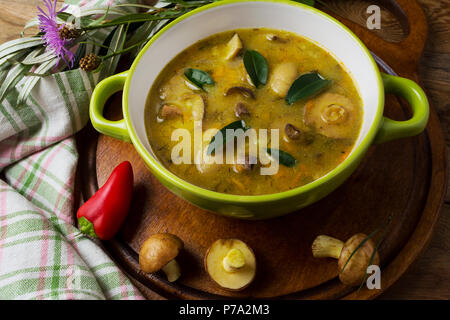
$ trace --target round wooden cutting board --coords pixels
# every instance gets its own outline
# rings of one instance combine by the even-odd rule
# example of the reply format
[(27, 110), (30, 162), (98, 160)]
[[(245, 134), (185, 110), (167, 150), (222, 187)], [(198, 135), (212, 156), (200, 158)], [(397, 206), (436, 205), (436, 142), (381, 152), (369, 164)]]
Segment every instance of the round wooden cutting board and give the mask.
[[(135, 195), (131, 211), (120, 233), (115, 240), (103, 243), (111, 255), (149, 298), (184, 298), (188, 299), (249, 298), (333, 299), (337, 298), (364, 299), (374, 298), (394, 283), (426, 247), (431, 236), (441, 208), (446, 188), (446, 171), (445, 144), (437, 115), (433, 109), (426, 132), (416, 137), (373, 146), (358, 169), (343, 186), (316, 204), (283, 217), (264, 221), (245, 221), (226, 218), (198, 209), (169, 192), (150, 173), (132, 145), (95, 133), (92, 128), (87, 128), (78, 137), (81, 155), (79, 184), (86, 200), (106, 181), (114, 166), (127, 159), (132, 163), (135, 175)], [(359, 232), (369, 233), (387, 221), (388, 216), (392, 217), (387, 234), (380, 248), (382, 275), (382, 290), (357, 289), (344, 286), (337, 279), (337, 262), (330, 259), (313, 259), (311, 252), (311, 243), (318, 234), (325, 234), (344, 240)], [(427, 30), (424, 13), (416, 1), (398, 0), (399, 6), (391, 6), (401, 23), (410, 34), (400, 43), (387, 42), (360, 26), (340, 17), (366, 44), (375, 54), (382, 69), (387, 73), (396, 74), (418, 81), (417, 66), (425, 42)], [(203, 267), (203, 258), (210, 244), (219, 238), (238, 238), (248, 243), (254, 250), (258, 264), (257, 276), (253, 284), (242, 292), (230, 292), (222, 290), (209, 279)], [(165, 231), (178, 235), (185, 242), (185, 249), (178, 260), (184, 273), (178, 282), (170, 285), (162, 274), (148, 275), (141, 272), (137, 260), (141, 244), (151, 234)], [(387, 96), (385, 115), (398, 120), (407, 119), (410, 115), (409, 107), (397, 97)], [(120, 95), (116, 95), (111, 101), (107, 114), (110, 119), (121, 118)]]

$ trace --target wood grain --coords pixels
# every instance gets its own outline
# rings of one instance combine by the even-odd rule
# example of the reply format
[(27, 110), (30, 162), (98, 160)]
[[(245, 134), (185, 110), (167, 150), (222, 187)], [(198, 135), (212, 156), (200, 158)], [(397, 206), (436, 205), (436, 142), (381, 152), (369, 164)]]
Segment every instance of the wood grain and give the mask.
[[(450, 111), (449, 104), (450, 98), (450, 15), (450, 5), (449, 1), (429, 0), (419, 0), (426, 12), (429, 24), (429, 37), (419, 69), (422, 81), (432, 103), (437, 110), (442, 121), (447, 142), (450, 143), (450, 133), (448, 125), (450, 120)], [(388, 299), (428, 298), (450, 298), (450, 257), (449, 253), (450, 243), (450, 206), (446, 204), (429, 249), (402, 278), (399, 282), (381, 297)], [(22, 30), (24, 23), (36, 13), (35, 6), (41, 1), (35, 0), (18, 0), (12, 1), (0, 0), (0, 43), (16, 38)], [(333, 9), (348, 16), (363, 25), (366, 17), (365, 10), (367, 2), (351, 0), (330, 0), (330, 5)], [(401, 29), (401, 24), (394, 19), (392, 15), (383, 10), (383, 17), (382, 30), (377, 33), (389, 41), (401, 41), (404, 37), (404, 33)], [(450, 194), (446, 199), (450, 204)]]
[[(169, 192), (150, 174), (142, 160), (131, 145), (103, 136), (99, 137), (96, 156), (97, 177), (100, 185), (104, 182), (115, 165), (124, 160), (130, 160), (135, 171), (137, 189), (135, 203), (121, 233), (122, 238), (111, 245), (121, 264), (146, 285), (156, 287), (166, 295), (184, 298), (250, 297), (263, 298), (281, 297), (314, 299), (347, 298), (372, 298), (380, 292), (364, 290), (357, 292), (343, 286), (336, 281), (337, 270), (334, 261), (323, 262), (312, 258), (310, 247), (312, 241), (317, 234), (331, 234), (343, 239), (358, 231), (369, 232), (377, 227), (389, 215), (393, 216), (392, 228), (383, 246), (380, 250), (383, 268), (382, 286), (386, 288), (405, 271), (428, 241), (443, 199), (442, 187), (445, 183), (443, 150), (444, 142), (436, 115), (433, 111), (426, 135), (382, 145), (376, 147), (366, 161), (345, 185), (324, 200), (299, 212), (282, 218), (259, 222), (246, 222), (227, 219), (207, 213), (192, 206)], [(261, 268), (254, 285), (239, 294), (222, 291), (209, 280), (202, 267), (202, 259), (209, 244), (221, 237), (238, 237), (250, 244), (259, 259)], [(410, 20), (415, 20), (416, 24), (409, 25), (410, 32), (397, 43), (384, 41), (366, 29), (345, 19), (341, 19), (380, 57), (393, 67), (400, 75), (418, 80), (416, 68), (424, 46), (426, 34), (426, 21), (422, 11), (414, 1), (399, 0)], [(180, 236), (185, 242), (186, 254), (181, 262), (189, 271), (175, 284), (170, 285), (159, 275), (146, 275), (141, 273), (136, 263), (136, 253), (148, 235), (166, 230)], [(396, 119), (409, 118), (408, 107), (399, 105), (397, 99), (388, 97), (385, 114)], [(120, 117), (120, 98), (111, 104), (113, 114), (107, 113), (110, 118)], [(400, 15), (403, 27), (407, 21), (405, 16)], [(407, 48), (409, 55), (404, 55), (403, 48)], [(89, 180), (88, 185), (98, 182)], [(84, 176), (93, 176), (88, 172)]]
[[(419, 65), (419, 74), (430, 101), (438, 113), (448, 146), (450, 146), (450, 7), (450, 1), (428, 0), (418, 0), (426, 13), (428, 24), (428, 40), (425, 47), (423, 56)], [(446, 202), (433, 238), (427, 251), (394, 286), (381, 296), (382, 299), (450, 299), (450, 204), (450, 191), (447, 191)], [(351, 17), (362, 25), (364, 25), (366, 15), (365, 10), (367, 6), (366, 2), (351, 0), (344, 0), (340, 1), (331, 1), (332, 8), (347, 17)], [(400, 41), (403, 37), (400, 25), (393, 21), (394, 17), (383, 10), (383, 19), (381, 36), (390, 41)], [(388, 33), (385, 29), (391, 29)]]

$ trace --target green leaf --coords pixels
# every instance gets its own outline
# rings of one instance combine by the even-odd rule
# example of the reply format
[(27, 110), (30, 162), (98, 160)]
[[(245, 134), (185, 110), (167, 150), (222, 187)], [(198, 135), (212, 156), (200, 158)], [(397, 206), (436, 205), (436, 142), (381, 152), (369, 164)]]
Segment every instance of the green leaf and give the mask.
[(105, 13), (99, 18), (93, 21), (86, 26), (88, 27), (98, 25), (100, 25), (107, 17), (109, 13), (110, 7), (111, 6), (108, 6)]
[(26, 23), (26, 24), (23, 29), (21, 33), (21, 37), (24, 37), (24, 34), (27, 29), (33, 27), (39, 26), (40, 22), (38, 18), (36, 17), (31, 19)]
[[(230, 136), (225, 133), (229, 129), (235, 130), (242, 129), (244, 132), (249, 129), (244, 120), (238, 120), (227, 125), (217, 132), (212, 138), (208, 146), (207, 153), (209, 155), (211, 155), (215, 150), (217, 148), (221, 147), (227, 143), (229, 138), (233, 137), (234, 139), (235, 135)], [(222, 140), (217, 140), (217, 139), (221, 139)]]
[(154, 6), (142, 4), (136, 3), (137, 4), (131, 3), (125, 3), (123, 4), (118, 4), (114, 6), (117, 7), (123, 7), (128, 8), (126, 7), (137, 8), (141, 8), (149, 10), (155, 10), (160, 9)]
[(0, 60), (0, 70), (2, 70), (9, 69), (12, 64), (12, 61), (18, 61), (24, 56), (27, 54), (27, 51), (25, 50), (17, 52), (13, 53), (12, 53), (8, 55), (1, 59)]
[(314, 72), (312, 73), (304, 74), (295, 80), (288, 92), (286, 98), (287, 103), (291, 105), (292, 104), (297, 101), (311, 96), (317, 93), (328, 85), (332, 80), (327, 80), (323, 78), (320, 74)]
[(215, 85), (215, 83), (211, 76), (206, 72), (198, 69), (194, 69), (190, 68), (184, 71), (184, 74), (188, 80), (201, 89), (204, 90), (204, 85)]
[(26, 49), (32, 48), (44, 44), (44, 41), (40, 38), (36, 37), (32, 37), (30, 38), (21, 38), (14, 40), (8, 42), (0, 46), (0, 59), (1, 59), (10, 54), (13, 53)]
[(294, 167), (297, 163), (297, 161), (293, 156), (286, 152), (282, 150), (269, 148), (268, 150), (267, 148), (267, 153), (276, 159), (278, 159), (278, 162), (283, 165), (287, 167)]
[(154, 33), (154, 31), (157, 26), (159, 22), (157, 21), (150, 21), (145, 23), (136, 30), (131, 37), (126, 43), (125, 47), (129, 47), (139, 43), (144, 40), (149, 39)]
[(315, 0), (293, 0), (296, 2), (308, 5), (314, 7), (315, 3)]
[[(113, 54), (123, 49), (126, 38), (128, 26), (122, 25), (117, 27), (117, 28), (113, 35), (109, 46), (108, 55)], [(103, 68), (100, 73), (100, 79), (103, 79), (113, 74), (115, 71), (119, 62), (121, 55), (115, 55), (103, 62)]]
[(8, 74), (5, 79), (2, 83), (0, 89), (0, 103), (4, 100), (10, 91), (10, 90), (14, 88), (17, 84), (23, 77), (23, 75), (31, 69), (31, 66), (24, 65), (20, 64), (18, 64), (12, 68), (8, 73)]
[[(79, 16), (80, 17), (96, 16), (103, 15), (105, 11), (105, 7), (94, 7), (88, 8), (90, 7), (86, 8), (82, 8), (80, 13)], [(124, 15), (130, 13), (116, 5), (112, 7), (109, 7), (109, 14), (114, 15)]]
[(55, 58), (56, 57), (54, 53), (50, 51), (41, 52), (44, 50), (42, 49), (39, 50), (36, 50), (36, 55), (29, 57), (28, 57), (21, 62), (23, 64), (27, 65), (31, 65), (40, 64), (46, 62)]
[[(84, 15), (76, 16), (66, 12), (62, 12), (58, 14), (58, 23), (68, 23), (75, 22), (75, 21), (79, 22), (79, 27), (84, 28), (88, 26), (92, 23), (96, 21), (94, 17), (94, 19)], [(103, 9), (100, 10), (102, 11), (97, 13), (100, 15), (102, 14), (106, 11)]]
[(4, 83), (3, 82), (7, 76), (9, 71), (10, 70), (2, 70), (4, 71), (0, 71), (0, 83)]
[(257, 87), (260, 85), (265, 85), (267, 81), (268, 75), (268, 65), (266, 59), (258, 52), (254, 50), (247, 50), (244, 54), (243, 60), (245, 68), (253, 83)]
[[(18, 105), (20, 105), (25, 102), (29, 95), (33, 89), (41, 79), (41, 76), (40, 76), (34, 75), (36, 76), (29, 76), (26, 80), (23, 86), (20, 91), (17, 101)], [(57, 65), (57, 58), (53, 56), (53, 59), (45, 62), (39, 65), (33, 73), (40, 74), (40, 73), (44, 74), (48, 72)]]
[(86, 43), (80, 43), (75, 54), (74, 60), (74, 64), (72, 69), (76, 69), (79, 68), (79, 63), (82, 58), (86, 55), (86, 50), (87, 46)]
[(156, 14), (142, 13), (128, 14), (117, 18), (99, 25), (90, 26), (85, 28), (86, 30), (90, 30), (107, 27), (121, 25), (129, 23), (152, 21), (177, 18), (184, 13), (179, 11), (174, 11), (169, 12), (167, 11)]

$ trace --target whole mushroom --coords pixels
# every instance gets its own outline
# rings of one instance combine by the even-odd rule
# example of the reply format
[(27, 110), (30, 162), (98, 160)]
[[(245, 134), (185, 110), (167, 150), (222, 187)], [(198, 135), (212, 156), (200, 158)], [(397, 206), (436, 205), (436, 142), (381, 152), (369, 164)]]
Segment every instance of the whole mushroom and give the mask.
[(153, 273), (162, 270), (166, 275), (169, 282), (175, 282), (181, 275), (181, 270), (179, 265), (175, 259), (184, 246), (182, 240), (175, 235), (168, 233), (159, 233), (151, 236), (145, 241), (140, 250), (139, 257), (139, 263), (142, 271), (148, 273)]
[(308, 126), (314, 128), (319, 133), (330, 138), (337, 139), (348, 138), (352, 133), (353, 128), (356, 122), (358, 112), (358, 108), (354, 105), (350, 99), (342, 95), (334, 93), (329, 93), (327, 92), (312, 99), (307, 102), (304, 109), (304, 123)]
[[(338, 267), (340, 271), (339, 278), (342, 283), (349, 286), (357, 286), (361, 284), (365, 276), (373, 253), (376, 249), (374, 242), (364, 234), (360, 233), (351, 237), (344, 243), (343, 241), (324, 235), (319, 235), (314, 241), (312, 245), (312, 253), (315, 258), (325, 258), (329, 257), (338, 259)], [(375, 252), (375, 255), (371, 263), (374, 265), (379, 265), (380, 260), (378, 252)], [(364, 244), (357, 249), (357, 247), (365, 240), (366, 240)], [(354, 251), (355, 252), (351, 258), (350, 257)]]

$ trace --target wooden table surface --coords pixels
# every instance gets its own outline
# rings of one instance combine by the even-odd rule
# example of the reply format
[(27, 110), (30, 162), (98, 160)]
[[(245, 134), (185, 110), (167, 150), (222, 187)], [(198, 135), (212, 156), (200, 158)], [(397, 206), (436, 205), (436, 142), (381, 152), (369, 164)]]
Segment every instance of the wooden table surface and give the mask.
[[(419, 71), (424, 86), (432, 105), (437, 109), (448, 146), (450, 145), (450, 1), (432, 0), (418, 0), (422, 5), (427, 15), (429, 24), (429, 37)], [(383, 294), (379, 299), (450, 299), (450, 193), (448, 190), (444, 207), (432, 241), (428, 249), (396, 284)], [(36, 14), (36, 5), (42, 2), (38, 0), (0, 0), (0, 43), (17, 38), (25, 23)], [(369, 1), (345, 0), (326, 0), (333, 10), (364, 25), (367, 16), (365, 10), (369, 4), (377, 3), (376, 0)], [(376, 32), (390, 41), (402, 39), (403, 33), (398, 23), (389, 13), (383, 10), (381, 30)]]

